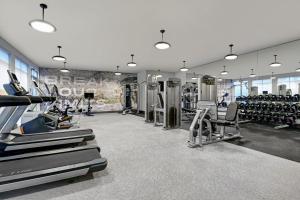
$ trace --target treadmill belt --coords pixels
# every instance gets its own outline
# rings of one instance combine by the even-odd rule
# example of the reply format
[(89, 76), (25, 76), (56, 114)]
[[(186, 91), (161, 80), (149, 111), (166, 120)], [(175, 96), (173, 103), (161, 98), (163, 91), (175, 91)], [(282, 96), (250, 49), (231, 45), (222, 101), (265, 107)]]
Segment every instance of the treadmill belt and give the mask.
[(78, 130), (74, 130), (70, 131), (71, 130), (66, 131), (52, 132), (46, 133), (48, 134), (43, 133), (39, 134), (40, 133), (27, 135), (17, 137), (12, 141), (15, 142), (28, 142), (32, 141), (39, 140), (51, 139), (61, 137), (67, 137), (87, 135), (91, 134), (91, 139), (94, 139), (93, 131), (90, 129), (82, 129)]
[(15, 160), (1, 161), (0, 164), (0, 185), (2, 181), (1, 179), (8, 176), (15, 175), (43, 170), (65, 166), (75, 164), (87, 162), (97, 159), (101, 158), (100, 154), (97, 148), (87, 148), (89, 149), (84, 149), (77, 151), (62, 152), (62, 153), (44, 155), (40, 156), (20, 158)]

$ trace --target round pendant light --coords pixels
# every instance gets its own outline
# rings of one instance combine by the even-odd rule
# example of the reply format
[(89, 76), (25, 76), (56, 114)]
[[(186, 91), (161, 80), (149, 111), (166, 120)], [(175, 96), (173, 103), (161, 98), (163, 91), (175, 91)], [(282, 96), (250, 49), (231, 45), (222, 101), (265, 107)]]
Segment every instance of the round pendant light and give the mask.
[[(300, 72), (300, 67), (296, 69), (296, 72)], [(300, 63), (300, 62), (299, 61), (299, 63)]]
[(271, 77), (272, 80), (277, 78), (275, 77), (277, 76), (275, 76), (273, 71)]
[(66, 61), (66, 58), (60, 55), (60, 51), (62, 47), (61, 46), (57, 46), (58, 48), (59, 54), (55, 56), (54, 56), (51, 58), (55, 61), (60, 61), (61, 62)]
[(224, 58), (227, 60), (234, 60), (238, 58), (238, 55), (234, 54), (233, 53), (233, 46), (235, 45), (231, 44), (229, 45), (230, 49), (230, 53), (225, 56)]
[(183, 61), (183, 67), (179, 69), (181, 70), (179, 71), (186, 72), (190, 69), (186, 68), (186, 61)]
[(60, 68), (60, 72), (65, 73), (69, 73), (71, 71), (67, 69), (66, 66), (66, 62), (64, 62), (64, 66), (61, 70)]
[(163, 76), (160, 71), (159, 69), (158, 72), (156, 76), (156, 78), (162, 78)]
[(230, 73), (227, 71), (226, 70), (226, 66), (223, 66), (223, 72), (222, 70), (220, 74), (222, 75), (226, 75)]
[(137, 64), (134, 62), (133, 61), (134, 54), (131, 54), (131, 62), (129, 62), (128, 61), (127, 66), (131, 67), (135, 67)]
[(119, 76), (123, 74), (120, 72), (119, 71), (119, 66), (115, 67), (117, 68), (117, 70), (114, 74), (117, 76)]
[(162, 40), (154, 44), (156, 45), (154, 45), (157, 49), (161, 50), (164, 50), (170, 48), (171, 46), (169, 43), (164, 41), (163, 35), (165, 32), (166, 31), (162, 29), (161, 31), (160, 29), (160, 32), (162, 36)]
[(44, 20), (44, 14), (45, 16), (44, 12), (46, 8), (47, 10), (47, 5), (45, 4), (40, 4), (40, 6), (42, 9), (42, 19), (36, 19), (29, 22), (29, 24), (33, 29), (38, 31), (41, 32), (47, 33), (51, 33), (56, 31), (56, 27), (52, 24), (49, 22)]
[(273, 67), (280, 67), (282, 64), (281, 63), (277, 61), (277, 55), (274, 55), (274, 62), (270, 63), (270, 65), (268, 66)]
[(251, 78), (257, 77), (256, 76), (255, 72), (254, 74), (254, 69), (251, 69), (251, 72), (249, 76)]
[(194, 71), (192, 78), (192, 80), (197, 80), (198, 78), (195, 72)]

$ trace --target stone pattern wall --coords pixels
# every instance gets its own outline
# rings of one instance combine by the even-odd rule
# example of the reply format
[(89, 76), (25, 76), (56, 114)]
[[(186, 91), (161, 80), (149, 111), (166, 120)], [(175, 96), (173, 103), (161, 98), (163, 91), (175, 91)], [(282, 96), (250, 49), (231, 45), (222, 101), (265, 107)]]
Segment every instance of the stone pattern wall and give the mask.
[(125, 79), (135, 80), (137, 76), (136, 74), (122, 74), (121, 76), (117, 76), (112, 72), (89, 71), (85, 70), (73, 70), (69, 73), (63, 73), (58, 70), (60, 69), (44, 68), (40, 68), (40, 86), (42, 90), (46, 91), (45, 87), (43, 83), (47, 83), (49, 85), (50, 91), (54, 84), (58, 87), (60, 96), (59, 100), (63, 106), (67, 104), (73, 107), (79, 102), (79, 107), (83, 108), (87, 106), (87, 101), (84, 97), (84, 92), (93, 92), (95, 97), (91, 102), (92, 110), (93, 112), (114, 111), (118, 111), (122, 110), (122, 95), (123, 95), (121, 82), (124, 82)]

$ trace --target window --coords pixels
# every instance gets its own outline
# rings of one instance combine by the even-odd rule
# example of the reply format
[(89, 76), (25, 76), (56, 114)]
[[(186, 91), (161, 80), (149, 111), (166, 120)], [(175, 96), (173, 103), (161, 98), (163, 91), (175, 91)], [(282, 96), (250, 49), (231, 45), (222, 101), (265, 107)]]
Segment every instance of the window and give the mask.
[[(37, 70), (33, 68), (31, 70), (31, 78), (32, 80), (37, 82), (38, 84), (38, 77), (39, 75)], [(34, 85), (33, 84), (32, 82), (32, 87), (31, 94), (34, 96), (38, 96), (38, 92)]]
[(3, 84), (5, 84), (9, 83), (9, 78), (7, 72), (7, 71), (9, 68), (9, 61), (10, 57), (9, 53), (4, 50), (0, 48), (0, 95), (2, 95), (6, 94), (6, 93), (3, 87)]
[(293, 96), (294, 94), (298, 94), (299, 92), (300, 76), (293, 76), (295, 77), (290, 77), (278, 78), (277, 85), (277, 86), (282, 85), (286, 85), (287, 89), (291, 89), (292, 91)]
[(252, 87), (258, 87), (258, 94), (263, 94), (263, 91), (268, 91), (269, 94), (273, 93), (272, 92), (272, 80), (270, 79), (265, 79), (261, 80), (253, 80), (252, 83)]
[(27, 91), (28, 89), (28, 65), (25, 63), (19, 60), (20, 59), (15, 59), (15, 73), (22, 87), (24, 87)]
[(248, 81), (244, 81), (240, 82), (241, 81), (235, 81), (234, 83), (233, 81), (234, 89), (234, 96), (235, 98), (239, 96), (248, 96)]

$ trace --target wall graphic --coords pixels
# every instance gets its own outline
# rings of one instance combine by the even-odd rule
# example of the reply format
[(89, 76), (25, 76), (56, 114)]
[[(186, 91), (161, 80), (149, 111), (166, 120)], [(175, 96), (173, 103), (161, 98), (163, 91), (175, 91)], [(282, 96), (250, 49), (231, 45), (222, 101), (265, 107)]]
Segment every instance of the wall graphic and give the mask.
[(88, 71), (84, 70), (73, 70), (69, 73), (61, 73), (58, 69), (46, 68), (40, 68), (40, 83), (41, 89), (45, 91), (45, 87), (43, 83), (47, 83), (51, 89), (54, 84), (58, 87), (60, 95), (59, 100), (61, 103), (61, 105), (68, 104), (74, 108), (79, 102), (79, 107), (85, 108), (87, 104), (87, 100), (84, 99), (84, 92), (93, 92), (95, 97), (91, 102), (92, 110), (93, 112), (114, 111), (118, 111), (122, 110), (122, 98), (123, 94), (122, 89), (122, 85), (125, 83), (129, 83), (136, 82), (137, 78), (137, 74), (123, 74), (120, 76), (116, 76), (114, 73), (110, 72)]

